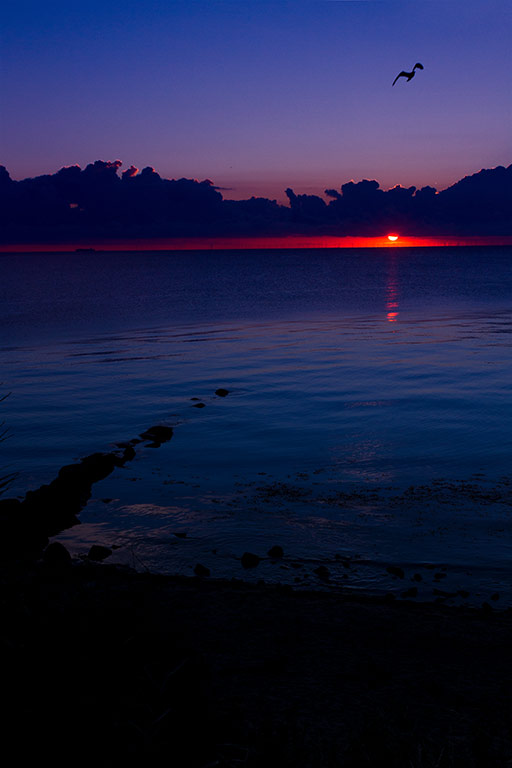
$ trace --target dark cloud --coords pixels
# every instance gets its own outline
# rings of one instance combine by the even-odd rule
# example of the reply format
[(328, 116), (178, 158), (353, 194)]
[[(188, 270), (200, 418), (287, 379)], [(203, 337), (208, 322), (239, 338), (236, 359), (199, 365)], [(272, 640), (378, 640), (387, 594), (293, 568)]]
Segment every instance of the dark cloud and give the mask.
[(292, 221), (302, 224), (314, 224), (326, 220), (327, 206), (324, 200), (320, 196), (303, 194), (296, 195), (292, 189), (288, 188), (285, 192), (289, 200), (292, 217)]
[(146, 166), (142, 171), (140, 175), (140, 179), (144, 180), (144, 182), (155, 183), (162, 181), (160, 175), (156, 172), (154, 168), (150, 166)]
[(3, 187), (8, 187), (9, 185), (13, 183), (7, 170), (4, 165), (0, 165), (0, 188)]
[(82, 170), (78, 165), (66, 166), (53, 174), (17, 181), (11, 179), (5, 167), (0, 166), (0, 237), (3, 243), (66, 240), (96, 237), (107, 238), (237, 235), (263, 235), (301, 233), (352, 235), (379, 235), (395, 229), (403, 234), (508, 235), (512, 232), (512, 166), (484, 170), (462, 179), (448, 189), (438, 192), (432, 187), (397, 187), (384, 191), (376, 180), (348, 181), (338, 189), (326, 189), (327, 200), (316, 195), (297, 194), (290, 188), (285, 191), (290, 205), (280, 205), (274, 200), (253, 197), (242, 201), (224, 200), (220, 191), (211, 180), (164, 179), (149, 165), (140, 172), (132, 165), (120, 175), (121, 161), (95, 161)]
[(139, 171), (139, 169), (133, 165), (131, 165), (130, 168), (122, 172), (122, 178), (125, 179), (131, 178), (137, 175)]

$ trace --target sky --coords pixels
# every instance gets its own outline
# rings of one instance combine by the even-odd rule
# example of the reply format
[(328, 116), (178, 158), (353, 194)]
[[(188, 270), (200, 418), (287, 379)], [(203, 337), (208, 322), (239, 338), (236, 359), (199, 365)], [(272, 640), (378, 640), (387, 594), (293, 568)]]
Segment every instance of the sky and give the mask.
[[(165, 178), (211, 178), (226, 198), (240, 199), (256, 195), (287, 201), (283, 190), (291, 186), (296, 193), (318, 194), (351, 180), (377, 179), (384, 190), (397, 184), (445, 188), (469, 173), (512, 163), (512, 5), (509, 0), (282, 0), (173, 0), (61, 2), (3, 2), (0, 19), (0, 161), (15, 179), (56, 172), (61, 166), (120, 159), (124, 168), (152, 166)], [(411, 82), (393, 80), (400, 70), (410, 70), (418, 60), (424, 65)]]

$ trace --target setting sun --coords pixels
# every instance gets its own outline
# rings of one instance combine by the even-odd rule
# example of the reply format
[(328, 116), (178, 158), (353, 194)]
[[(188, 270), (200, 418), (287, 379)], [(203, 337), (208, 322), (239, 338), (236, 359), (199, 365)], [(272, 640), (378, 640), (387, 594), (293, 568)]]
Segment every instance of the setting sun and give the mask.
[(398, 239), (398, 235), (394, 234), (390, 234), (387, 236), (389, 241), (394, 242)]

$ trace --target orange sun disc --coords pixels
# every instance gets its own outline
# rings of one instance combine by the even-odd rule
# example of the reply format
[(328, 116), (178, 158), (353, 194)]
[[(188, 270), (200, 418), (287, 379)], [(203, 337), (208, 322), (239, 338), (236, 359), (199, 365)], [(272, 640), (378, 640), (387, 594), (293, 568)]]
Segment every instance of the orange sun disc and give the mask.
[(389, 241), (394, 242), (398, 239), (398, 235), (394, 234), (389, 234), (387, 237)]

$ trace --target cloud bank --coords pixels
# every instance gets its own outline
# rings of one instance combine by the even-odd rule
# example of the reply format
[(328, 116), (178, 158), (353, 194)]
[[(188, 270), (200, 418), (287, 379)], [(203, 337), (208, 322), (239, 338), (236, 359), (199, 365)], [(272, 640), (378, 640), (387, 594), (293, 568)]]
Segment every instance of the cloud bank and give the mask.
[(315, 195), (297, 194), (290, 188), (285, 191), (290, 205), (280, 205), (274, 200), (253, 197), (242, 201), (226, 200), (211, 180), (164, 179), (150, 166), (139, 171), (134, 165), (121, 172), (122, 161), (97, 161), (82, 169), (76, 165), (65, 167), (53, 174), (13, 181), (4, 166), (0, 166), (0, 243), (54, 242), (87, 239), (216, 236), (251, 236), (295, 234), (377, 236), (396, 230), (403, 235), (510, 235), (512, 231), (512, 165), (493, 168), (467, 176), (448, 188), (439, 192), (431, 187), (396, 187), (383, 191), (376, 180), (348, 181), (337, 189), (325, 189), (327, 200)]

